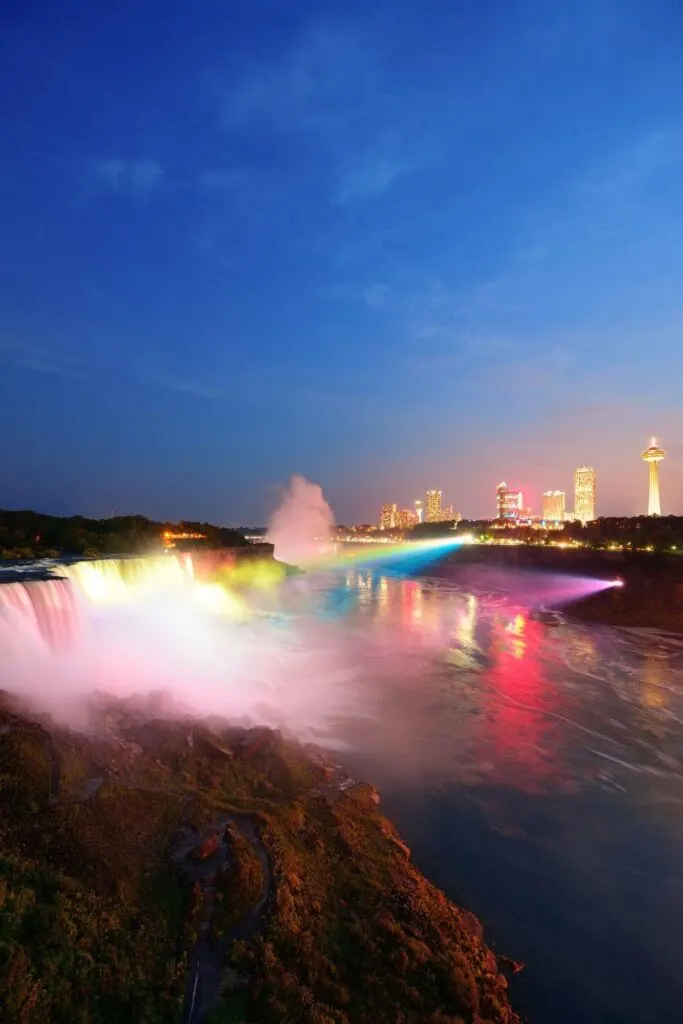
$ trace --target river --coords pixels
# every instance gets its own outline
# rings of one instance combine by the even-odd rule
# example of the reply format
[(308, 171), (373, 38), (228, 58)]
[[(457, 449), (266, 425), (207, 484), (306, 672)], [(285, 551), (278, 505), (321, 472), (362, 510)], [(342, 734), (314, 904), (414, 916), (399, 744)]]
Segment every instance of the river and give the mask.
[(675, 637), (534, 620), (534, 591), (552, 586), (552, 577), (470, 570), (466, 586), (445, 580), (404, 578), (375, 571), (353, 571), (320, 585), (328, 613), (344, 617), (349, 642), (348, 657), (358, 681), (358, 713), (339, 717), (332, 732), (350, 745), (343, 756), (351, 771), (381, 788), (384, 810), (398, 825), (419, 867), (451, 897), (473, 909), (485, 924), (488, 941), (528, 966), (512, 983), (512, 1001), (535, 1024), (643, 1024), (679, 1018), (683, 997), (683, 767), (683, 644)]
[(173, 558), (82, 563), (63, 570), (68, 577), (0, 586), (0, 686), (28, 697), (66, 724), (86, 727), (93, 688), (131, 697), (161, 687), (179, 710), (284, 726), (305, 738), (336, 746), (352, 775), (378, 785), (386, 814), (396, 822), (422, 870), (451, 896), (481, 917), (490, 943), (528, 967), (512, 981), (512, 1001), (535, 1024), (642, 1024), (679, 1019), (683, 996), (683, 776), (683, 641), (663, 634), (598, 628), (533, 614), (540, 603), (551, 607), (595, 584), (589, 580), (444, 563), (432, 579), (375, 567), (293, 577), (282, 588), (261, 596), (260, 615), (232, 620), (213, 588), (195, 584)]

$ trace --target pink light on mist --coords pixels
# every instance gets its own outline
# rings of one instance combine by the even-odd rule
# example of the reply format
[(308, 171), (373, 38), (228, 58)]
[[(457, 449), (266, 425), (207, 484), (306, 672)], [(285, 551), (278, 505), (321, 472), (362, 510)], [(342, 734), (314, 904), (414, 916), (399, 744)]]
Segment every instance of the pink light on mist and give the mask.
[(322, 488), (300, 476), (293, 476), (283, 494), (280, 504), (271, 517), (268, 530), (268, 538), (275, 548), (275, 557), (280, 561), (295, 565), (302, 565), (310, 562), (330, 547), (332, 531), (335, 525), (334, 515), (323, 494)]
[(559, 608), (570, 603), (577, 601), (614, 586), (623, 585), (621, 582), (585, 577), (558, 575), (548, 577), (537, 585), (538, 603), (551, 607)]

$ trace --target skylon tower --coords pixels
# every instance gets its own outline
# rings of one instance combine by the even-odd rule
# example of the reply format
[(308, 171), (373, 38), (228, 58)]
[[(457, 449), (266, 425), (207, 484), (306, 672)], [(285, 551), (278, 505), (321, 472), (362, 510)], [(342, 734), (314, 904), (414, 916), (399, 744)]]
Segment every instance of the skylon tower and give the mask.
[(652, 438), (650, 447), (643, 452), (641, 458), (649, 464), (649, 488), (648, 515), (661, 515), (659, 484), (659, 471), (658, 464), (662, 461), (666, 454), (665, 450), (657, 446), (656, 439)]

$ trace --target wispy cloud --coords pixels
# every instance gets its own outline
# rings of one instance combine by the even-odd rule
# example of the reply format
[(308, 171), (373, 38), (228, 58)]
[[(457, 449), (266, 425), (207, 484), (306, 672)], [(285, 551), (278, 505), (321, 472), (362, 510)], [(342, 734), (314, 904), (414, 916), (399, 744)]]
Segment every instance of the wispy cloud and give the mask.
[(219, 107), (223, 128), (229, 132), (256, 131), (284, 137), (316, 162), (317, 172), (332, 174), (331, 197), (342, 204), (377, 198), (390, 189), (402, 176), (417, 171), (429, 161), (426, 147), (420, 147), (418, 125), (413, 123), (385, 67), (381, 44), (319, 21), (306, 27), (275, 58), (243, 65), (227, 76), (214, 76), (210, 90)]
[(575, 185), (575, 193), (578, 200), (621, 201), (633, 196), (640, 188), (651, 186), (657, 172), (668, 167), (673, 168), (683, 163), (683, 132), (676, 129), (649, 132), (632, 142), (621, 151), (595, 164), (580, 176)]
[(352, 159), (347, 167), (340, 170), (337, 192), (337, 199), (342, 205), (356, 201), (376, 198), (392, 187), (399, 178), (422, 168), (423, 162), (419, 156), (410, 156), (405, 152), (380, 149), (359, 155)]
[(372, 97), (372, 86), (378, 83), (377, 57), (371, 48), (362, 44), (357, 37), (343, 30), (325, 25), (310, 25), (274, 58), (246, 64), (227, 80), (222, 77), (214, 80), (213, 89), (219, 100), (224, 128), (235, 128), (260, 124), (284, 132), (294, 127), (318, 131), (341, 123), (348, 115), (360, 116), (363, 96)]
[[(95, 357), (90, 349), (86, 354), (36, 342), (28, 338), (5, 335), (0, 337), (0, 362), (29, 372), (63, 378), (89, 380), (113, 369), (112, 365)], [(160, 388), (186, 394), (201, 399), (220, 399), (228, 396), (228, 388), (221, 383), (199, 380), (151, 367), (134, 354), (118, 345), (115, 368), (129, 378), (146, 382)]]
[(385, 283), (380, 282), (376, 282), (364, 289), (364, 299), (366, 304), (369, 308), (376, 309), (384, 307), (388, 300), (391, 294), (391, 287)]
[(47, 375), (68, 378), (87, 378), (91, 375), (88, 367), (83, 365), (73, 354), (66, 353), (43, 344), (39, 344), (29, 339), (9, 336), (0, 337), (0, 361), (20, 369)]
[(129, 160), (124, 160), (118, 157), (96, 160), (92, 165), (94, 175), (101, 185), (111, 190), (122, 193), (147, 194), (160, 185), (164, 179), (165, 173), (161, 165), (155, 161), (147, 159)]
[(658, 218), (651, 222), (647, 205), (664, 183), (669, 193), (683, 171), (683, 132), (676, 126), (663, 126), (656, 130), (646, 130), (608, 152), (591, 158), (580, 168), (572, 168), (540, 202), (534, 202), (520, 214), (518, 233), (521, 239), (519, 247), (511, 256), (511, 262), (532, 272), (543, 264), (551, 264), (557, 258), (574, 252), (584, 264), (587, 247), (613, 250), (616, 246), (622, 254), (635, 245), (644, 245), (653, 231), (661, 235), (662, 226)]
[(211, 400), (227, 398), (229, 393), (228, 389), (220, 383), (210, 383), (139, 365), (135, 366), (135, 375), (141, 379), (161, 388), (188, 395), (197, 398)]

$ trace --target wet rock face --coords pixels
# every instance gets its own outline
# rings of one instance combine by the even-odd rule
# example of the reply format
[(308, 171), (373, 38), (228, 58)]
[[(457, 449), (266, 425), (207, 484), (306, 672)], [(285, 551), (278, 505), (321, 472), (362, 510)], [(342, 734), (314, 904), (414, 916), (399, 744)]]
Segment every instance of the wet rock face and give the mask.
[(258, 754), (272, 753), (276, 751), (279, 743), (281, 742), (281, 735), (278, 730), (273, 730), (267, 727), (257, 727), (247, 731), (243, 737), (240, 746), (240, 755), (244, 760), (252, 758)]
[(235, 756), (234, 752), (226, 742), (224, 742), (220, 736), (215, 736), (208, 732), (195, 729), (193, 739), (193, 748), (198, 755), (217, 761), (232, 761)]
[(411, 851), (407, 844), (396, 834), (388, 830), (382, 829), (383, 833), (409, 861), (411, 857)]
[(470, 936), (481, 942), (483, 941), (484, 931), (480, 921), (474, 914), (466, 910), (461, 910), (461, 920), (463, 928)]
[(349, 779), (347, 782), (341, 782), (340, 787), (344, 792), (347, 798), (359, 803), (376, 807), (380, 804), (380, 795), (377, 789), (372, 785), (365, 783), (356, 783)]
[(219, 849), (220, 838), (218, 834), (213, 834), (189, 852), (188, 857), (194, 860), (205, 860)]

